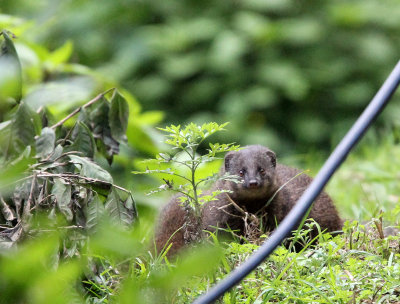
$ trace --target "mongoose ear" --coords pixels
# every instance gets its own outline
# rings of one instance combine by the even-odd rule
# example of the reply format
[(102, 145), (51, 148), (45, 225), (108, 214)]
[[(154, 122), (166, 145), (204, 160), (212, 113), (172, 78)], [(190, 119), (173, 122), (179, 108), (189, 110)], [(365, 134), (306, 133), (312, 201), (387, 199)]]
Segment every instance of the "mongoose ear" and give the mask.
[(276, 167), (276, 157), (275, 153), (269, 150), (266, 153), (267, 155), (270, 159), (273, 166), (274, 167)]
[(231, 160), (233, 157), (235, 153), (235, 151), (232, 151), (228, 152), (225, 156), (225, 172), (229, 172)]

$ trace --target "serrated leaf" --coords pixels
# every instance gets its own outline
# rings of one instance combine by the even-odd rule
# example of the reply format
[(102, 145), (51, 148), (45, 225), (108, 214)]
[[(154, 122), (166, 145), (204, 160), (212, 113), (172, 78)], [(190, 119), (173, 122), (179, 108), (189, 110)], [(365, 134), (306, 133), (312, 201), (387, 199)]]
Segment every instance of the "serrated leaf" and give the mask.
[(55, 132), (52, 128), (44, 127), (46, 128), (42, 129), (41, 134), (39, 137), (37, 137), (35, 141), (37, 157), (38, 155), (41, 159), (46, 157), (53, 152), (55, 143)]
[(73, 133), (73, 144), (67, 148), (70, 151), (78, 151), (82, 152), (85, 157), (93, 158), (95, 151), (95, 142), (92, 133), (88, 127), (87, 128), (86, 124), (80, 121), (75, 126)]
[(111, 130), (111, 134), (113, 138), (119, 141), (126, 140), (126, 131), (128, 123), (129, 113), (129, 109), (128, 104), (121, 94), (116, 90), (115, 90), (110, 102), (111, 104), (109, 115), (109, 123)]
[(54, 181), (54, 184), (51, 193), (54, 197), (56, 201), (57, 206), (61, 212), (62, 213), (63, 213), (69, 222), (73, 219), (73, 213), (71, 209), (72, 202), (71, 201), (71, 185), (69, 184), (64, 184), (60, 179), (56, 178)]
[(69, 157), (72, 163), (74, 163), (76, 167), (80, 170), (80, 174), (86, 177), (106, 182), (111, 184), (113, 181), (112, 177), (109, 172), (108, 172), (104, 169), (92, 161), (90, 159), (74, 155), (69, 155)]
[(89, 230), (94, 230), (98, 224), (102, 217), (105, 211), (105, 207), (103, 203), (97, 194), (94, 194), (92, 200), (88, 202), (88, 203), (85, 209), (86, 223), (86, 228)]
[(108, 197), (105, 204), (105, 209), (106, 211), (109, 215), (113, 222), (115, 222), (121, 225), (130, 225), (133, 221), (133, 215), (131, 210), (127, 208), (115, 189), (114, 188)]

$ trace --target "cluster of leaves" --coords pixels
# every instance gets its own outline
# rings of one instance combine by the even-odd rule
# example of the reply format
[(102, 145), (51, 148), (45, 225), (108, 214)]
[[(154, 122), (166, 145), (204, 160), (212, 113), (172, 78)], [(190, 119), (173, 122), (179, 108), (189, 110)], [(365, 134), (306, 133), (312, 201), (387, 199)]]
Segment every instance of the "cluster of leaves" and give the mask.
[[(374, 226), (366, 230), (357, 222), (347, 222), (344, 234), (333, 238), (328, 234), (321, 234), (319, 245), (300, 252), (294, 252), (279, 246), (266, 262), (261, 265), (237, 286), (222, 298), (221, 303), (388, 303), (397, 303), (400, 296), (400, 286), (398, 280), (400, 273), (400, 248), (398, 247), (400, 236), (377, 237), (378, 229)], [(233, 242), (228, 244), (225, 250), (225, 257), (218, 271), (214, 273), (213, 280), (198, 278), (191, 289), (184, 288), (182, 296), (177, 303), (187, 303), (207, 290), (213, 282), (217, 281), (247, 259), (259, 246), (252, 244), (240, 244)], [(351, 245), (349, 241), (356, 234), (358, 242)]]
[[(298, 150), (305, 151), (317, 144), (321, 149), (328, 150), (332, 134), (340, 137), (373, 96), (398, 59), (400, 19), (397, 12), (398, 2), (391, 0), (344, 0), (329, 2), (313, 1), (304, 6), (293, 0), (273, 1), (251, 0), (228, 1), (210, 0), (203, 2), (194, 1), (166, 2), (162, 0), (125, 2), (102, 0), (92, 3), (76, 0), (54, 4), (51, 0), (45, 0), (42, 6), (31, 6), (24, 0), (3, 0), (1, 10), (6, 13), (28, 16), (50, 24), (39, 36), (45, 44), (54, 47), (71, 38), (76, 42), (77, 56), (82, 63), (97, 67), (125, 84), (141, 100), (145, 101), (147, 109), (165, 110), (169, 123), (202, 123), (206, 121), (231, 122), (231, 127), (224, 135), (224, 140), (243, 144), (256, 143), (265, 144), (277, 152)], [(384, 113), (385, 121), (393, 123), (399, 115), (398, 103), (393, 102), (391, 111)], [(45, 7), (51, 7), (51, 13), (44, 13)]]
[[(222, 131), (228, 123), (220, 124), (213, 122), (199, 126), (193, 123), (191, 123), (184, 127), (172, 125), (168, 127), (159, 129), (167, 133), (167, 137), (165, 143), (172, 147), (173, 154), (163, 153), (159, 153), (155, 159), (146, 161), (146, 163), (159, 168), (154, 170), (148, 169), (143, 172), (139, 172), (135, 171), (134, 173), (161, 173), (180, 178), (183, 184), (176, 185), (172, 179), (168, 178), (163, 178), (165, 185), (161, 186), (158, 191), (171, 190), (181, 194), (182, 202), (193, 210), (195, 215), (199, 218), (201, 211), (201, 205), (214, 199), (222, 191), (215, 191), (208, 195), (202, 195), (201, 185), (207, 182), (217, 179), (217, 175), (207, 176), (203, 178), (199, 178), (197, 172), (200, 166), (219, 159), (216, 155), (230, 151), (237, 150), (239, 146), (232, 144), (209, 144), (209, 148), (205, 154), (199, 154), (198, 149), (201, 144), (212, 135), (217, 132)], [(219, 178), (229, 179), (234, 179), (234, 176), (223, 176)], [(169, 165), (165, 170), (159, 167)], [(176, 171), (171, 166), (176, 166)]]
[[(0, 214), (0, 247), (11, 247), (22, 238), (37, 233), (40, 227), (31, 230), (32, 219), (42, 216), (53, 219), (57, 223), (58, 215), (62, 215), (65, 225), (61, 228), (70, 229), (82, 234), (81, 238), (74, 236), (76, 240), (67, 239), (60, 251), (65, 257), (79, 255), (78, 249), (82, 237), (94, 229), (103, 216), (107, 216), (114, 222), (130, 226), (137, 216), (133, 198), (129, 191), (114, 185), (112, 176), (96, 162), (102, 156), (111, 163), (114, 155), (118, 153), (119, 143), (125, 139), (129, 111), (126, 101), (114, 88), (114, 93), (109, 102), (105, 97), (106, 92), (99, 95), (54, 125), (50, 126), (52, 118), (46, 108), (42, 108), (37, 111), (32, 110), (25, 100), (9, 96), (9, 111), (4, 114), (4, 120), (0, 125), (0, 168), (2, 172), (0, 194), (1, 209)], [(19, 61), (13, 42), (4, 30), (3, 55), (1, 59), (12, 57), (15, 62)], [(65, 127), (64, 123), (79, 112), (79, 117), (72, 127)], [(22, 96), (21, 91), (15, 96)], [(10, 177), (7, 172), (13, 173)]]

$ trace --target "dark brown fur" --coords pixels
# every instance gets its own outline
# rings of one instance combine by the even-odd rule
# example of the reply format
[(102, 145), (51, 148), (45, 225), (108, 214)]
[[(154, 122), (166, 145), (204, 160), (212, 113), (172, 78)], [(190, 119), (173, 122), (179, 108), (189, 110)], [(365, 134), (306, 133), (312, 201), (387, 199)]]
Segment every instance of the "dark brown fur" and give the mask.
[(155, 233), (155, 244), (157, 253), (160, 253), (168, 248), (169, 245), (172, 244), (168, 251), (168, 256), (173, 256), (186, 244), (190, 243), (194, 239), (198, 238), (198, 235), (201, 231), (199, 225), (190, 210), (185, 210), (177, 196), (174, 196), (168, 204), (161, 210)]
[[(214, 227), (236, 229), (239, 235), (244, 235), (245, 223), (241, 209), (250, 214), (256, 214), (261, 212), (260, 216), (264, 219), (264, 226), (267, 231), (272, 231), (283, 219), (294, 205), (313, 179), (304, 173), (299, 175), (277, 192), (281, 186), (301, 172), (297, 169), (277, 164), (275, 154), (266, 147), (256, 145), (248, 146), (238, 152), (229, 152), (225, 157), (225, 164), (221, 170), (221, 174), (227, 173), (241, 176), (241, 181), (237, 183), (220, 179), (211, 190), (230, 190), (232, 193), (222, 193), (217, 196), (217, 200), (208, 203), (202, 208), (202, 230), (215, 231)], [(182, 247), (190, 241), (185, 233), (185, 224), (193, 228), (193, 218), (180, 204), (175, 197), (161, 212), (158, 228), (156, 232), (156, 245), (158, 252), (164, 247), (173, 233), (177, 231), (170, 240), (173, 244), (168, 255), (173, 255)], [(316, 199), (310, 212), (309, 217), (314, 219), (320, 225), (322, 230), (326, 230), (330, 232), (340, 230), (342, 226), (342, 222), (331, 199), (326, 193), (322, 192)], [(265, 205), (276, 192), (276, 194), (268, 206)]]

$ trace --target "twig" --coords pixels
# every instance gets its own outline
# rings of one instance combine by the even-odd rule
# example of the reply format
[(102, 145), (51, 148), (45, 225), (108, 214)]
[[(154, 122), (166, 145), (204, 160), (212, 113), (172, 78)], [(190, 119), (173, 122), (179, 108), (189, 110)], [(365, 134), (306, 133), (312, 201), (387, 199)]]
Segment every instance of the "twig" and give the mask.
[(298, 177), (299, 176), (310, 170), (305, 170), (301, 172), (300, 172), (291, 178), (278, 188), (266, 203), (259, 211), (257, 211), (256, 215), (258, 215), (262, 214), (265, 210), (267, 208), (278, 193), (280, 191), (288, 184)]
[(60, 126), (66, 122), (69, 119), (74, 116), (82, 110), (82, 108), (84, 108), (88, 107), (96, 102), (106, 95), (108, 93), (111, 91), (117, 89), (115, 88), (111, 88), (102, 93), (98, 95), (94, 98), (84, 105), (76, 109), (71, 113), (63, 119), (51, 127), (53, 129), (54, 129)]
[(41, 232), (48, 232), (57, 231), (63, 229), (67, 229), (65, 230), (72, 229), (83, 229), (86, 227), (79, 225), (73, 225), (69, 226), (57, 227), (57, 229), (40, 229)]
[(353, 283), (354, 281), (354, 277), (348, 270), (344, 270), (344, 272), (349, 278)]
[[(232, 204), (235, 208), (237, 210), (244, 215), (246, 215), (247, 212), (243, 210), (240, 206), (235, 203), (237, 202), (234, 202), (230, 196), (226, 193), (226, 196), (230, 202), (230, 204)], [(230, 206), (228, 205), (221, 207), (224, 208), (227, 206)]]
[(75, 174), (70, 173), (66, 173), (56, 174), (44, 172), (40, 172), (35, 176), (38, 177), (55, 177), (67, 179), (69, 178), (78, 179), (82, 179), (89, 183), (100, 183), (110, 185), (113, 187), (118, 189), (127, 193), (131, 193), (130, 191), (124, 188), (109, 182), (97, 179), (87, 177)]
[(33, 204), (33, 194), (36, 182), (36, 179), (37, 177), (34, 173), (32, 180), (29, 197), (23, 209), (22, 214), (22, 218), (26, 218), (25, 217), (30, 215), (31, 204), (32, 206)]

